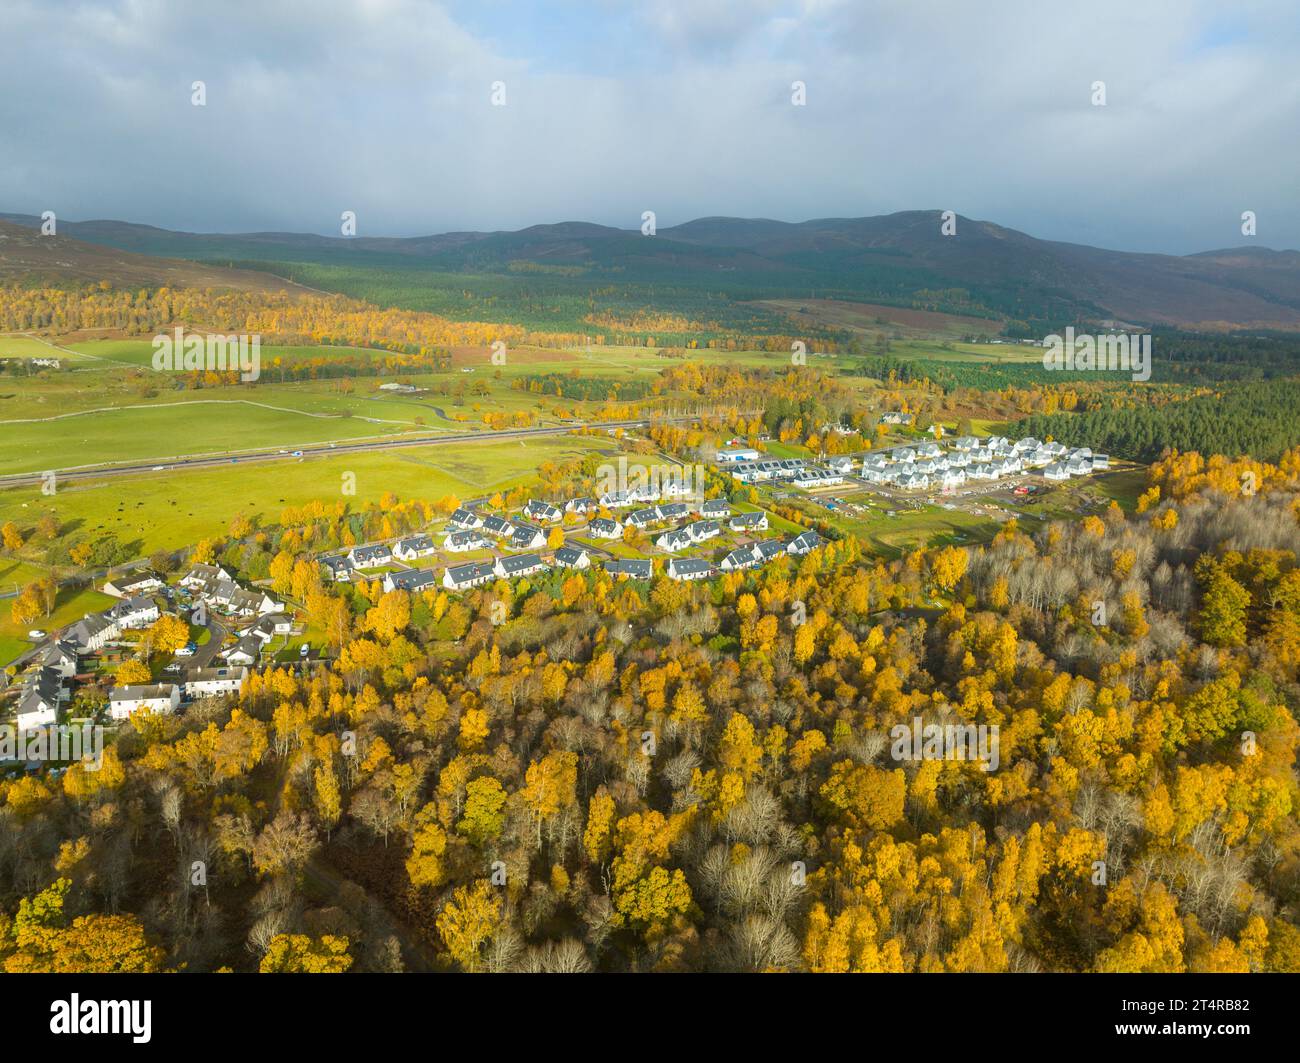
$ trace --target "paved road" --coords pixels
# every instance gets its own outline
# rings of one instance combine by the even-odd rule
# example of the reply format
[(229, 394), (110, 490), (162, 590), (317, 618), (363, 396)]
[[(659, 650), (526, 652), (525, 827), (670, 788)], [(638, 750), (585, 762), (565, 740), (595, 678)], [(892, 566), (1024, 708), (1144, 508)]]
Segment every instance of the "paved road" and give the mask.
[[(446, 434), (431, 436), (404, 436), (388, 439), (349, 443), (321, 444), (297, 447), (304, 459), (413, 447), (423, 447), (472, 442), (497, 442), (567, 434), (579, 428), (611, 429), (645, 427), (653, 423), (651, 419), (587, 423), (576, 423), (560, 426)], [(168, 471), (224, 466), (235, 460), (239, 463), (255, 463), (297, 461), (293, 453), (275, 450), (237, 452), (234, 458), (229, 454), (188, 457), (174, 460), (142, 462), (124, 465), (114, 464), (92, 465), (54, 470), (62, 481), (93, 477), (97, 479), (137, 474), (162, 469)], [(0, 476), (0, 486), (36, 485), (43, 482), (44, 472), (29, 472)], [(676, 422), (697, 420), (694, 416), (663, 419)]]

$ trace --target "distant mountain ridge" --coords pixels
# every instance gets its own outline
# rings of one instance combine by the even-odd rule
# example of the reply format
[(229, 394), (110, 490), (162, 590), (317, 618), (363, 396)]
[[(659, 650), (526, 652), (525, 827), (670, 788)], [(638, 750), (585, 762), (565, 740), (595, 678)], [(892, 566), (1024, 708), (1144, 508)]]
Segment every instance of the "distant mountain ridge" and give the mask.
[[(1247, 247), (1217, 249), (1184, 256), (1123, 252), (1041, 239), (989, 222), (958, 216), (956, 235), (942, 236), (938, 209), (859, 218), (832, 218), (795, 222), (710, 216), (659, 230), (653, 238), (628, 230), (577, 221), (537, 225), (516, 231), (457, 232), (415, 237), (334, 237), (296, 233), (200, 234), (117, 221), (58, 222), (61, 235), (140, 254), (225, 262), (344, 262), (460, 272), (499, 272), (528, 265), (565, 267), (623, 281), (709, 285), (741, 298), (823, 296), (939, 308), (1025, 322), (1104, 321), (1189, 328), (1300, 330), (1300, 251)], [(27, 227), (40, 226), (36, 217), (0, 213), (0, 218)]]

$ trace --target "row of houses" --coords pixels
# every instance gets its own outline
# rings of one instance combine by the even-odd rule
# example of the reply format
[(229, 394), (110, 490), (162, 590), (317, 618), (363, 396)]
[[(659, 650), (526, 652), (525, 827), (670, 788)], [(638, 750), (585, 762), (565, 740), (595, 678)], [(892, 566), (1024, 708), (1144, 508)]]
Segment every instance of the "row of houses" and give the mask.
[(210, 564), (195, 564), (178, 582), (179, 586), (189, 592), (192, 597), (229, 616), (239, 618), (262, 616), (280, 611), (282, 606), (263, 590), (242, 587), (223, 566)]
[(189, 699), (237, 694), (241, 691), (248, 675), (247, 667), (192, 668), (182, 683), (164, 683), (120, 686), (112, 689), (109, 695), (109, 715), (116, 720), (125, 720), (136, 712), (175, 713), (183, 697)]
[(946, 488), (958, 487), (972, 480), (994, 480), (1040, 468), (1049, 479), (1066, 479), (1109, 467), (1108, 455), (1096, 455), (1088, 448), (1069, 449), (1058, 443), (1041, 443), (1031, 438), (1012, 444), (1003, 437), (993, 437), (985, 443), (974, 437), (958, 437), (951, 452), (946, 452), (935, 442), (925, 442), (912, 447), (894, 448), (891, 452), (866, 455), (862, 462), (861, 477), (869, 482), (895, 485), (905, 489), (922, 489), (936, 486)]
[[(495, 563), (475, 562), (446, 568), (442, 583), (448, 590), (461, 591), (487, 584), (497, 579), (511, 579), (547, 570), (550, 566), (537, 553), (498, 558)], [(801, 556), (822, 545), (824, 541), (815, 531), (806, 531), (788, 540), (773, 539), (741, 547), (728, 554), (720, 566), (725, 570), (753, 567), (782, 554)], [(673, 557), (664, 570), (671, 579), (690, 580), (706, 578), (716, 571), (708, 559)], [(606, 573), (621, 578), (649, 580), (653, 573), (653, 562), (648, 559), (608, 559), (602, 564)], [(579, 547), (566, 546), (555, 552), (554, 563), (559, 567), (584, 570), (592, 566), (589, 553)], [(691, 540), (683, 545), (706, 541), (719, 532), (715, 524), (712, 534), (702, 533), (702, 538)], [(433, 578), (432, 570), (426, 570), (428, 580)], [(764, 529), (767, 515), (761, 513)], [(688, 530), (679, 529), (674, 535)]]
[(831, 485), (841, 483), (853, 470), (853, 460), (846, 456), (836, 456), (819, 463), (797, 458), (731, 462), (725, 470), (736, 479), (744, 483), (773, 482), (788, 482), (810, 487)]

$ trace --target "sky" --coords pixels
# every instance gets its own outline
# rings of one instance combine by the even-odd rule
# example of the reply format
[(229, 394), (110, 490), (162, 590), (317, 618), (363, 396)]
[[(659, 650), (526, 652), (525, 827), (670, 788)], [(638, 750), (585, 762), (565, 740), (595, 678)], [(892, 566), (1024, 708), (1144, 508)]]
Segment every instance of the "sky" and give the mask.
[[(136, 221), (189, 232), (300, 231), (339, 235), (342, 212), (354, 211), (358, 236), (403, 236), (581, 220), (635, 229), (652, 209), (661, 228), (710, 214), (798, 220), (948, 209), (1047, 238), (1127, 250), (1183, 253), (1248, 244), (1300, 249), (1300, 5), (1293, 0), (983, 0), (644, 0), (222, 0), (0, 0), (0, 211)], [(1242, 235), (1242, 212), (1255, 212), (1257, 235)], [(193, 105), (195, 81), (204, 82), (206, 105)]]

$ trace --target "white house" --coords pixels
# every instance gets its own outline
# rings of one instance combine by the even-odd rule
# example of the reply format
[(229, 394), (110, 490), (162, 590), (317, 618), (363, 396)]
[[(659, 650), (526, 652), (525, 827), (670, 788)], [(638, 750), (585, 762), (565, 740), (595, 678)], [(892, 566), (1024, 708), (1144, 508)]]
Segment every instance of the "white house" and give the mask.
[(700, 543), (720, 535), (720, 527), (716, 521), (708, 520), (700, 520), (687, 525), (683, 530), (688, 534), (693, 543)]
[(525, 516), (533, 520), (544, 522), (554, 522), (562, 519), (562, 513), (556, 506), (543, 500), (529, 500), (523, 510)]
[(1069, 473), (1064, 464), (1057, 462), (1048, 465), (1043, 471), (1043, 476), (1050, 480), (1069, 480)]
[(421, 557), (428, 556), (436, 552), (435, 546), (430, 536), (426, 534), (420, 534), (399, 540), (393, 547), (393, 555), (402, 561), (409, 561)]
[(587, 551), (578, 547), (565, 546), (555, 550), (555, 563), (562, 567), (583, 570), (590, 567), (590, 559)]
[(693, 541), (687, 529), (683, 528), (670, 531), (659, 537), (655, 542), (658, 547), (668, 552), (674, 552), (691, 546)]
[(431, 569), (410, 569), (402, 571), (385, 574), (383, 585), (385, 591), (403, 590), (409, 593), (415, 593), (429, 589), (435, 586), (437, 581), (435, 572)]
[(712, 567), (709, 561), (699, 558), (673, 558), (668, 564), (666, 571), (669, 578), (679, 581), (691, 581), (709, 578), (712, 573)]
[(464, 590), (491, 582), (495, 577), (493, 566), (485, 563), (474, 562), (468, 564), (448, 567), (444, 575), (443, 582), (444, 587), (451, 590)]
[(767, 513), (763, 511), (754, 511), (735, 514), (729, 522), (729, 527), (732, 531), (747, 532), (766, 530), (768, 526)]
[(490, 548), (494, 543), (491, 539), (476, 531), (459, 530), (450, 532), (444, 539), (444, 548), (450, 552), (464, 552), (473, 550)]
[(125, 720), (138, 711), (167, 714), (174, 713), (179, 705), (180, 692), (176, 684), (152, 684), (148, 685), (132, 685), (117, 687), (109, 692), (109, 709), (111, 718), (118, 720)]
[(796, 536), (785, 544), (786, 553), (798, 556), (817, 549), (825, 540), (814, 531), (806, 531)]
[(96, 652), (109, 642), (118, 639), (121, 634), (121, 627), (104, 613), (89, 614), (73, 625), (65, 632), (64, 639), (83, 652)]
[(476, 529), (483, 525), (484, 519), (475, 511), (461, 507), (454, 510), (449, 519), (449, 524), (457, 529), (466, 530)]
[(390, 563), (393, 559), (391, 549), (385, 543), (352, 547), (347, 556), (353, 567), (358, 570), (383, 566)]
[(495, 576), (502, 578), (516, 578), (526, 576), (546, 569), (547, 565), (538, 554), (532, 553), (506, 557), (498, 558), (494, 567)]
[(335, 582), (346, 582), (350, 580), (352, 572), (351, 563), (345, 555), (333, 555), (319, 558), (319, 563), (326, 572), (329, 579)]
[(544, 546), (546, 542), (546, 536), (541, 529), (531, 525), (522, 524), (516, 527), (510, 541), (510, 548), (520, 550), (535, 550)]
[(188, 673), (184, 683), (186, 697), (191, 698), (215, 696), (239, 693), (248, 675), (247, 668), (239, 667), (216, 667), (193, 669)]
[(595, 518), (589, 524), (589, 531), (594, 537), (602, 539), (619, 539), (622, 534), (622, 526), (619, 522), (605, 518)]
[(160, 611), (156, 603), (151, 597), (143, 594), (120, 602), (109, 610), (107, 615), (112, 619), (124, 630), (137, 630), (145, 628), (159, 619)]
[(758, 460), (761, 452), (750, 448), (727, 448), (716, 451), (716, 462), (721, 463), (732, 463)]
[(759, 555), (752, 544), (733, 550), (724, 557), (720, 566), (725, 571), (743, 570), (758, 565), (760, 560)]
[(139, 571), (138, 572), (124, 573), (105, 582), (102, 592), (120, 598), (131, 598), (139, 595), (153, 593), (161, 589), (164, 585), (163, 581), (151, 571)]

